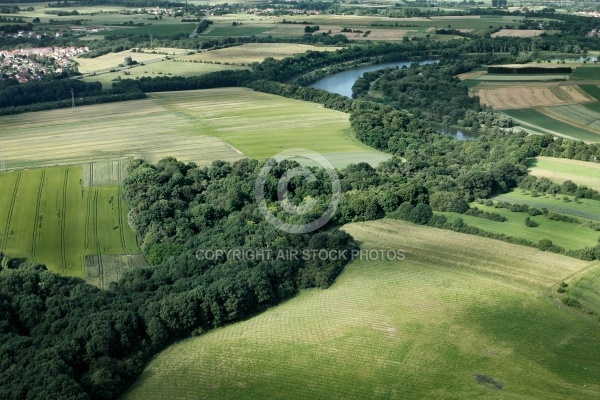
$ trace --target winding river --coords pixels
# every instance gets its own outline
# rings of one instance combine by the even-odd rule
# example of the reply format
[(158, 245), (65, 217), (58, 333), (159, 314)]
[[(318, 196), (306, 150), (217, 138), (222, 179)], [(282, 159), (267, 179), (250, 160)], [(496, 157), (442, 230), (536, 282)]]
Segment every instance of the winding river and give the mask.
[[(319, 80), (310, 85), (310, 87), (325, 90), (332, 93), (337, 93), (352, 98), (352, 86), (365, 72), (369, 72), (385, 68), (396, 67), (400, 68), (404, 66), (408, 67), (414, 62), (410, 61), (404, 61), (402, 62), (389, 62), (378, 64), (358, 67), (330, 75)], [(479, 135), (470, 132), (450, 127), (440, 126), (435, 126), (438, 132), (450, 135), (459, 140), (475, 140)], [(421, 64), (429, 64), (438, 62), (438, 60), (425, 60), (418, 63)]]

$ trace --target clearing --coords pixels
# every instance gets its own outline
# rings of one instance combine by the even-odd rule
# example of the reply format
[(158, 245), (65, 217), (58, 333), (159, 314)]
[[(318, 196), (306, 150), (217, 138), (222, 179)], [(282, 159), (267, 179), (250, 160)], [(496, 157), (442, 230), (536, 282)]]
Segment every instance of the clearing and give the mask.
[(557, 306), (550, 289), (556, 283), (587, 266), (586, 262), (498, 241), (389, 220), (346, 225), (345, 229), (359, 241), (364, 249), (403, 249), (405, 261), (357, 260), (348, 266), (330, 289), (302, 291), (298, 296), (255, 317), (173, 345), (153, 359), (124, 399), (194, 398), (245, 399), (415, 398), (424, 399), (455, 398), (537, 398), (554, 399), (595, 397), (600, 390), (600, 331), (597, 324)]

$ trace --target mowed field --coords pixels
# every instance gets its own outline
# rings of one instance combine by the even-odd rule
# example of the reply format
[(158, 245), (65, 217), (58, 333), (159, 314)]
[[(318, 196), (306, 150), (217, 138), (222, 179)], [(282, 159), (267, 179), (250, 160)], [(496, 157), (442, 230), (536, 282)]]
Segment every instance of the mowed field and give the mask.
[(349, 163), (369, 162), (375, 165), (387, 159), (387, 155), (373, 150), (352, 137), (349, 132), (348, 114), (322, 108), (319, 104), (285, 98), (241, 88), (216, 89), (152, 94), (149, 99), (22, 114), (0, 117), (0, 143), (7, 168), (83, 163), (113, 159), (142, 158), (154, 163), (170, 155), (186, 162), (195, 162), (199, 165), (208, 165), (215, 160), (235, 161), (246, 156), (259, 159), (268, 158), (284, 150), (303, 148), (324, 154), (338, 160), (334, 165), (343, 166)]
[(185, 55), (177, 58), (178, 60), (187, 61), (216, 62), (220, 63), (241, 64), (247, 65), (256, 62), (262, 62), (265, 58), (270, 57), (280, 59), (291, 56), (295, 54), (304, 53), (308, 51), (335, 51), (341, 47), (320, 47), (302, 44), (284, 43), (249, 43), (243, 45), (214, 50), (200, 52), (195, 54)]
[(168, 55), (178, 55), (185, 54), (186, 50), (177, 48), (157, 48), (152, 50), (146, 50), (140, 53), (127, 50), (115, 53), (109, 53), (98, 57), (92, 58), (77, 57), (75, 60), (78, 64), (78, 69), (80, 73), (91, 73), (118, 67), (120, 63), (123, 64), (126, 57), (131, 57), (133, 61), (137, 61), (139, 63), (146, 63), (152, 61), (158, 61), (162, 60)]
[(600, 390), (600, 331), (597, 324), (567, 311), (553, 299), (550, 288), (564, 278), (588, 266), (586, 262), (511, 244), (397, 221), (383, 220), (348, 225), (344, 228), (359, 241), (364, 249), (403, 249), (406, 257), (404, 261), (354, 260), (328, 290), (306, 290), (288, 302), (252, 318), (173, 345), (154, 358), (124, 399), (332, 399), (405, 399), (475, 398), (498, 399), (588, 399), (595, 398)]
[(85, 257), (89, 255), (112, 254), (134, 254), (139, 252), (136, 242), (135, 234), (127, 224), (127, 206), (121, 199), (121, 195), (119, 186), (93, 187), (82, 187), (82, 166), (69, 166), (6, 172), (0, 174), (0, 240), (0, 251), (15, 257), (21, 257), (46, 265), (49, 270), (65, 275), (83, 277), (85, 273)]
[(548, 178), (555, 182), (562, 183), (567, 180), (569, 180), (579, 185), (584, 185), (595, 190), (600, 191), (600, 163), (589, 162), (576, 160), (564, 159), (549, 157), (537, 157), (534, 161), (529, 173), (535, 176)]

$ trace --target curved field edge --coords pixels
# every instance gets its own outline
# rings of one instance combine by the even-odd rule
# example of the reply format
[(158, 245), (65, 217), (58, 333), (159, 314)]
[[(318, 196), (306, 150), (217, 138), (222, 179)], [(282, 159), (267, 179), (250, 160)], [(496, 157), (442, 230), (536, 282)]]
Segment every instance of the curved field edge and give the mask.
[(353, 261), (329, 290), (305, 290), (292, 300), (250, 319), (171, 346), (152, 361), (124, 399), (193, 398), (248, 399), (277, 398), (317, 399), (334, 398), (540, 398), (553, 399), (594, 397), (600, 389), (600, 332), (598, 325), (557, 307), (551, 294), (551, 287), (564, 278), (586, 267), (585, 262), (498, 241), (389, 220), (346, 225), (345, 229), (361, 243), (363, 249), (404, 250), (405, 260), (363, 260)]
[(583, 161), (541, 156), (535, 158), (530, 170), (530, 174), (539, 177), (544, 177), (558, 183), (562, 183), (569, 180), (579, 185), (584, 185), (592, 189), (600, 191), (600, 163), (596, 163)]

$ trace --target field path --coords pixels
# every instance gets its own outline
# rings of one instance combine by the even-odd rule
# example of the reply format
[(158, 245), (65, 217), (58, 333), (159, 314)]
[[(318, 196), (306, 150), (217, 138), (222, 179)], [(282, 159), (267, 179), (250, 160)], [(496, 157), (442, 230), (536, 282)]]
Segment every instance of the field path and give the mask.
[(40, 211), (42, 200), (42, 194), (45, 182), (46, 172), (45, 170), (42, 170), (40, 181), (38, 188), (37, 200), (35, 210), (34, 224), (32, 241), (30, 254), (32, 255), (33, 262), (38, 262), (36, 256), (37, 238), (38, 240), (39, 229), (42, 223), (40, 219)]
[(63, 273), (66, 274), (67, 272), (66, 244), (65, 232), (66, 228), (67, 201), (68, 198), (67, 193), (69, 174), (70, 167), (65, 168), (64, 179), (62, 190), (62, 200), (61, 205), (62, 205), (60, 217), (60, 228), (61, 256), (61, 260)]
[(19, 171), (16, 176), (15, 182), (13, 186), (13, 190), (12, 195), (8, 209), (8, 212), (4, 232), (4, 239), (2, 242), (2, 251), (5, 252), (8, 239), (10, 231), (10, 225), (18, 190), (21, 177), (21, 171)]

